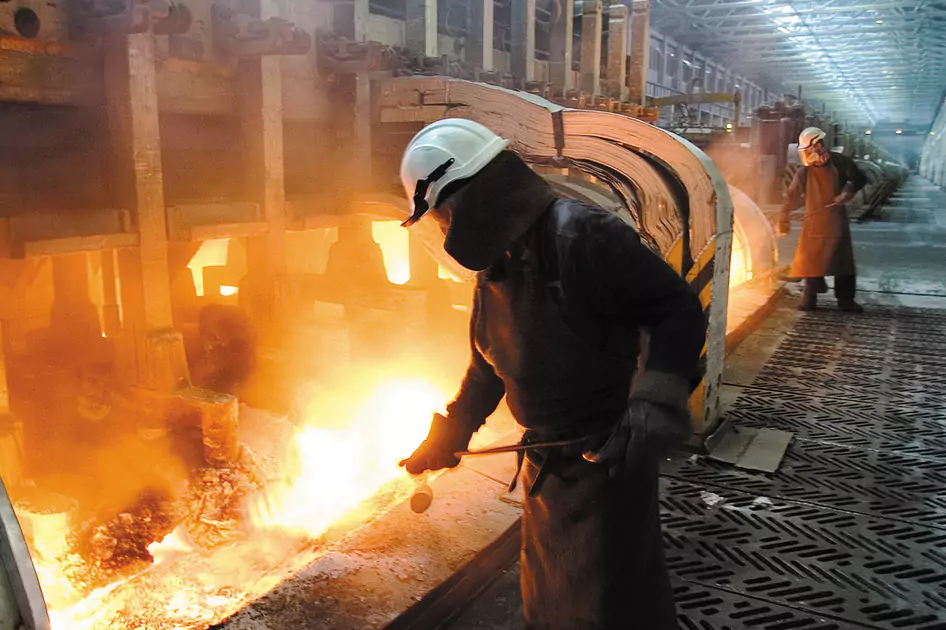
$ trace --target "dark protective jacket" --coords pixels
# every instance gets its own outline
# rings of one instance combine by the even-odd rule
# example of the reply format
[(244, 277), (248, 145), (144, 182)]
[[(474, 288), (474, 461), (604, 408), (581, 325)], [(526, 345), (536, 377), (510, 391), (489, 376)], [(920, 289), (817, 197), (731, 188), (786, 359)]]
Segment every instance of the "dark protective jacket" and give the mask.
[(868, 182), (854, 161), (842, 154), (831, 153), (828, 162), (822, 166), (802, 167), (796, 172), (781, 211), (780, 220), (786, 232), (789, 222), (790, 212), (795, 209), (803, 197), (805, 210), (802, 228), (789, 276), (793, 278), (816, 278), (826, 276), (855, 276), (855, 266), (848, 217), (844, 206), (828, 207), (843, 190), (853, 196)]
[[(492, 190), (489, 195), (498, 221), (509, 212), (538, 212), (539, 218), (509, 246), (503, 259), (478, 276), (471, 325), (472, 359), (456, 400), (448, 408), (449, 419), (465, 434), (472, 434), (495, 409), (504, 395), (515, 419), (541, 439), (580, 435), (609, 430), (625, 411), (630, 396), (685, 409), (691, 384), (699, 380), (698, 360), (706, 332), (700, 300), (680, 276), (641, 243), (635, 231), (615, 215), (571, 199), (548, 199), (542, 178), (524, 175), (518, 186)], [(657, 453), (648, 453), (616, 479), (609, 478), (605, 467), (585, 462), (578, 452), (538, 453), (526, 464), (524, 485), (531, 490), (545, 457), (547, 474), (537, 492), (526, 492), (523, 522), (522, 584), (526, 625), (530, 630), (639, 628), (649, 630), (676, 629), (674, 607), (663, 557), (657, 501)], [(650, 331), (649, 349), (643, 371), (630, 386), (638, 365), (640, 328)], [(544, 207), (517, 207), (531, 188)]]

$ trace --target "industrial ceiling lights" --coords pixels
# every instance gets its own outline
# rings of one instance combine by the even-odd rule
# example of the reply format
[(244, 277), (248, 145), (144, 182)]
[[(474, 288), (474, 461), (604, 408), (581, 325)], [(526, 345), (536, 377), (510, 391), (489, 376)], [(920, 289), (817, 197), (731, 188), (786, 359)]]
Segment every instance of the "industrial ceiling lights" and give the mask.
[[(871, 124), (875, 123), (876, 115), (871, 106), (864, 101), (852, 83), (821, 44), (810, 27), (805, 22), (800, 13), (790, 4), (773, 7), (763, 7), (762, 12), (770, 16), (771, 20), (776, 23), (780, 32), (788, 34), (805, 30), (801, 35), (793, 35), (788, 38), (792, 45), (804, 51), (810, 50), (812, 42), (817, 49), (816, 60), (822, 62), (826, 62), (833, 70), (823, 67), (820, 71), (824, 78), (832, 80), (836, 87), (847, 87), (850, 92)], [(806, 57), (809, 63), (814, 63), (810, 57)]]
[[(818, 73), (812, 61), (815, 49), (822, 48), (828, 51), (847, 77), (870, 102), (869, 110), (877, 121), (889, 115), (884, 112), (908, 112), (911, 117), (925, 119), (946, 78), (946, 48), (942, 48), (942, 22), (946, 15), (946, 3), (930, 0), (915, 3), (869, 2), (862, 0), (768, 0), (758, 3), (747, 0), (654, 0), (655, 27), (663, 34), (722, 59), (729, 58), (737, 70), (749, 76), (769, 75), (786, 84), (806, 84)], [(865, 126), (868, 122), (854, 100), (831, 85), (821, 85), (815, 77), (808, 95), (809, 99), (828, 101), (832, 110), (849, 112)], [(878, 80), (879, 71), (903, 80), (900, 90), (892, 91)], [(794, 15), (801, 16), (801, 22), (792, 24)], [(689, 19), (679, 20), (681, 12)]]

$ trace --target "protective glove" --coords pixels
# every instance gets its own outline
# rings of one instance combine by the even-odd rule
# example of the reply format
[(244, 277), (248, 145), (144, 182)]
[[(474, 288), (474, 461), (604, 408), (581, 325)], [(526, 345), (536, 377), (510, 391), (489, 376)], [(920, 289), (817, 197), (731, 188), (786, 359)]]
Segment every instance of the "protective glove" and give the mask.
[(690, 423), (687, 411), (638, 399), (631, 401), (625, 413), (605, 442), (599, 448), (583, 452), (584, 460), (608, 466), (611, 478), (617, 476), (624, 467), (630, 467), (636, 459), (649, 454), (660, 456), (670, 448), (686, 440), (690, 433)]
[(789, 235), (790, 231), (790, 222), (786, 221), (780, 220), (776, 228), (776, 235), (779, 237), (784, 237)]
[(456, 467), (460, 462), (455, 453), (466, 449), (472, 436), (470, 431), (455, 419), (451, 419), (438, 414), (434, 414), (430, 430), (427, 437), (409, 458), (402, 460), (399, 465), (406, 468), (407, 472), (413, 475), (417, 475), (424, 472)]

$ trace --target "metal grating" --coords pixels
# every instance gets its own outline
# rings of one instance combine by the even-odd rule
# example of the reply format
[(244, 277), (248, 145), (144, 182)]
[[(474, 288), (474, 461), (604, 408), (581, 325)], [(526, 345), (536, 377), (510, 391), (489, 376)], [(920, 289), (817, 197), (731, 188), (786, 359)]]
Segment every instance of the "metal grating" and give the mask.
[(807, 398), (842, 399), (870, 404), (920, 405), (946, 413), (946, 379), (941, 378), (946, 366), (946, 315), (941, 311), (929, 309), (879, 309), (857, 318), (830, 311), (816, 313), (802, 318), (755, 380), (753, 387), (790, 393), (804, 394)]
[(735, 491), (709, 493), (698, 485), (668, 481), (663, 488), (662, 512), (668, 565), (676, 577), (733, 591), (746, 596), (779, 602), (830, 617), (880, 628), (946, 628), (946, 530), (899, 523), (811, 506), (803, 503), (773, 500)]
[(674, 593), (677, 604), (680, 630), (735, 630), (739, 629), (766, 630), (856, 630), (861, 626), (822, 617), (770, 602), (748, 599), (728, 591), (675, 581)]
[[(737, 425), (786, 429), (796, 434), (779, 471), (772, 475), (741, 470), (699, 456), (679, 454), (667, 461), (661, 483), (661, 511), (667, 560), (674, 582), (681, 630), (946, 630), (946, 311), (875, 307), (860, 317), (825, 310), (802, 316), (750, 386), (746, 387), (727, 416)], [(514, 619), (522, 613), (514, 581), (494, 588), (451, 628), (459, 630), (497, 626), (495, 618)], [(491, 608), (494, 619), (482, 621)]]
[(902, 309), (879, 309), (858, 319), (828, 312), (802, 318), (730, 413), (731, 420), (750, 426), (768, 426), (796, 432), (800, 439), (940, 461), (946, 460), (946, 342), (946, 317), (941, 310)]
[(933, 462), (881, 452), (865, 451), (827, 444), (797, 440), (791, 445), (778, 474), (774, 476), (735, 469), (727, 465), (696, 457), (671, 460), (665, 473), (671, 477), (717, 487), (746, 490), (757, 495), (798, 500), (833, 508), (934, 526), (946, 527), (946, 462)]
[(946, 310), (875, 307), (860, 317), (824, 310), (802, 316), (727, 416), (737, 425), (785, 429), (797, 435), (777, 475), (741, 471), (697, 456), (674, 458), (667, 467), (662, 504), (669, 565), (677, 578), (819, 615), (856, 628), (946, 630), (946, 378)]

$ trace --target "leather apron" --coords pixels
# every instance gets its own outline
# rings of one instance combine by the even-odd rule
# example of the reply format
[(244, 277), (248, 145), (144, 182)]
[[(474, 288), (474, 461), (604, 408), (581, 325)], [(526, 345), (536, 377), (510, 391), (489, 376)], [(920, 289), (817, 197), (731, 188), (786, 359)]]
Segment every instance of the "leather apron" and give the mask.
[(819, 167), (808, 167), (806, 175), (804, 217), (800, 236), (789, 275), (793, 278), (817, 278), (827, 276), (854, 276), (855, 272), (852, 242), (847, 214), (845, 206), (829, 207), (839, 192), (839, 179), (837, 170), (832, 164)]
[[(604, 467), (586, 462), (577, 449), (529, 453), (523, 473), (525, 496), (522, 523), (521, 582), (526, 630), (673, 630), (677, 628), (674, 604), (663, 552), (658, 503), (658, 463), (655, 457), (640, 461), (613, 480)], [(475, 298), (481, 302), (474, 330), (477, 347), (506, 386), (507, 402), (518, 422), (529, 429), (527, 438), (546, 440), (608, 432), (624, 411), (635, 367), (637, 347), (621, 356), (620, 349), (595, 347), (594, 342), (578, 337), (564, 319), (557, 282), (541, 269), (538, 257), (527, 249), (505, 260), (506, 276), (495, 283), (480, 277)], [(574, 400), (588, 400), (588, 392), (600, 392), (602, 398), (620, 401), (607, 410), (585, 418), (574, 407)]]

